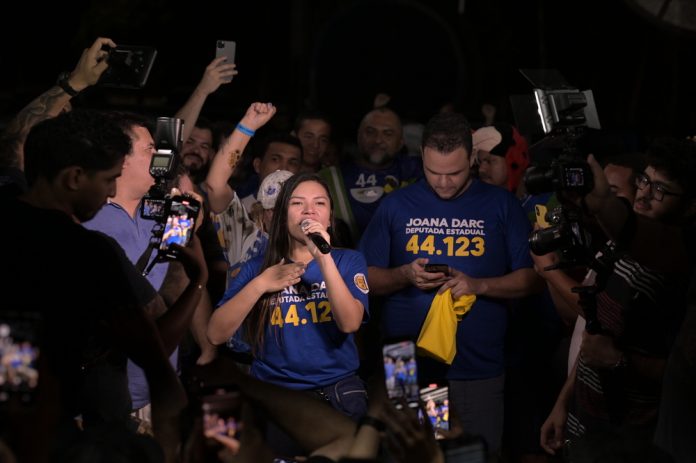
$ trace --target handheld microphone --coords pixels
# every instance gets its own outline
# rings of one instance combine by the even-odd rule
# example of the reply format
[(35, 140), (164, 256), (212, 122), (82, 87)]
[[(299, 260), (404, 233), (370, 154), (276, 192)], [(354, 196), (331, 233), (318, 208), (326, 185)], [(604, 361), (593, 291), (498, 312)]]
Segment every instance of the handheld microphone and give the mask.
[[(321, 253), (326, 254), (330, 253), (331, 249), (332, 249), (329, 243), (318, 233), (314, 232), (308, 234), (313, 243), (317, 246)], [(301, 222), (300, 226), (303, 228), (307, 227), (309, 225), (309, 221), (310, 220), (306, 219)]]

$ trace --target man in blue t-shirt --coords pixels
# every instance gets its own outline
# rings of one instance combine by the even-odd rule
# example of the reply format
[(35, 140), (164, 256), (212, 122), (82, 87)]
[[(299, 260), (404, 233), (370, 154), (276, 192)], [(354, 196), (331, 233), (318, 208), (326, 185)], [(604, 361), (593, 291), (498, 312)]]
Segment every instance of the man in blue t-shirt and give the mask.
[[(506, 190), (480, 182), (470, 176), (471, 128), (467, 120), (460, 114), (438, 114), (431, 119), (424, 130), (422, 145), (423, 167), (425, 178), (384, 198), (364, 233), (359, 248), (365, 254), (368, 265), (368, 280), (373, 294), (385, 296), (382, 318), (383, 333), (387, 338), (402, 337), (417, 338), (436, 292), (450, 290), (454, 299), (469, 294), (477, 295), (476, 303), (457, 326), (456, 355), (450, 367), (419, 357), (421, 380), (448, 379), (453, 406), (467, 432), (484, 436), (492, 455), (498, 452), (502, 433), (504, 368), (504, 340), (508, 314), (505, 299), (519, 298), (536, 290), (538, 280), (533, 270), (527, 241), (530, 225), (517, 199)], [(442, 272), (432, 273), (424, 271), (427, 263), (444, 264), (449, 267), (449, 275)]]
[(347, 225), (352, 236), (351, 242), (357, 242), (382, 199), (389, 193), (422, 177), (422, 168), (419, 158), (400, 155), (404, 144), (402, 125), (399, 116), (389, 108), (381, 107), (370, 111), (363, 118), (358, 129), (357, 144), (358, 152), (355, 159), (346, 160), (340, 167), (332, 166), (320, 171), (320, 175), (325, 178), (330, 187), (335, 203), (335, 216)]

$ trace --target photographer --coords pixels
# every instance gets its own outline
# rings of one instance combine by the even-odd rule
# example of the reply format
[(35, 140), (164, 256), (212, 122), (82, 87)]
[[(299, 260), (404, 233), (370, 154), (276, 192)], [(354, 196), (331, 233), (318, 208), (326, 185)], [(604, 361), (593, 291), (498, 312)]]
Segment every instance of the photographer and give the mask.
[(599, 325), (598, 334), (584, 332), (577, 363), (542, 430), (542, 445), (550, 454), (558, 451), (564, 443), (565, 431), (573, 438), (587, 437), (577, 444), (600, 433), (615, 432), (627, 437), (651, 440), (656, 421), (663, 370), (673, 337), (683, 314), (686, 278), (693, 262), (688, 253), (686, 232), (696, 210), (696, 189), (692, 181), (696, 171), (696, 144), (688, 140), (660, 139), (655, 141), (648, 152), (647, 168), (636, 179), (637, 193), (633, 206), (612, 194), (606, 178), (592, 155), (587, 159), (593, 173), (595, 187), (583, 199), (583, 205), (616, 244), (615, 261), (602, 289), (596, 296), (596, 319)]
[[(150, 172), (150, 163), (156, 148), (146, 120), (136, 115), (121, 113), (113, 115), (113, 122), (131, 137), (132, 150), (126, 155), (121, 176), (116, 179), (117, 191), (113, 199), (103, 206), (93, 219), (82, 224), (87, 228), (105, 233), (115, 239), (123, 249), (134, 266), (149, 249), (154, 220), (143, 218), (140, 213), (141, 202), (155, 182)], [(178, 366), (178, 345), (190, 327), (195, 309), (200, 301), (207, 281), (208, 274), (198, 239), (194, 236), (190, 253), (184, 254), (183, 269), (179, 263), (161, 262), (156, 265), (146, 278), (161, 295), (150, 301), (147, 307), (149, 315), (155, 320), (171, 363), (176, 370)], [(134, 417), (142, 432), (151, 433), (149, 410), (150, 397), (142, 371), (130, 361), (128, 367), (129, 388), (133, 403)]]

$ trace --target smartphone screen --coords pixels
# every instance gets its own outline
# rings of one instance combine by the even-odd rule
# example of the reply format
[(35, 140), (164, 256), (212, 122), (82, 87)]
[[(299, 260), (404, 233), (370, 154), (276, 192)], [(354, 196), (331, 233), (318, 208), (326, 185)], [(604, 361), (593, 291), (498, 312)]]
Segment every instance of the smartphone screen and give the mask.
[[(236, 42), (230, 41), (218, 40), (216, 43), (216, 58), (225, 56), (225, 61), (227, 64), (231, 64), (235, 63), (236, 46)], [(227, 82), (229, 82), (233, 79), (229, 78), (224, 80)]]
[(194, 231), (195, 221), (200, 208), (200, 202), (193, 198), (184, 196), (176, 196), (171, 198), (164, 229), (159, 249), (164, 252), (168, 251), (172, 244), (177, 244), (183, 247), (188, 244)]
[(418, 407), (419, 399), (419, 391), (415, 353), (415, 344), (411, 341), (399, 341), (401, 342), (388, 343), (383, 346), (383, 360), (385, 376), (385, 385), (389, 399), (395, 399), (404, 398), (410, 407), (414, 408)]
[(205, 437), (212, 438), (225, 443), (225, 447), (236, 453), (234, 449), (238, 451), (242, 428), (242, 422), (240, 417), (241, 403), (240, 395), (238, 391), (227, 391), (222, 389), (213, 394), (203, 396), (201, 400), (203, 431)]
[(432, 273), (442, 273), (446, 275), (447, 276), (449, 276), (449, 266), (444, 264), (425, 264), (424, 268), (425, 272)]
[(38, 360), (40, 351), (39, 347), (41, 324), (41, 318), (38, 313), (30, 312), (8, 311), (2, 310), (0, 314), (0, 406), (12, 400), (25, 404), (29, 404), (33, 401), (39, 382)]
[(426, 415), (423, 419), (429, 419), (436, 439), (444, 439), (445, 435), (441, 432), (450, 430), (448, 387), (434, 384), (420, 390), (420, 396), (421, 400), (424, 404)]

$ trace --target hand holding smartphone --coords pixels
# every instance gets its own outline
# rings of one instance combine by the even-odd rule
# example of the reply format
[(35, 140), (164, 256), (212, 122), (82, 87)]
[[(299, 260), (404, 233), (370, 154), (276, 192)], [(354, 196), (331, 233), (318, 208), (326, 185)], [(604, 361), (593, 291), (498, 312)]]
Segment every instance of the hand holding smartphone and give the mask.
[(425, 272), (432, 273), (442, 273), (446, 276), (450, 276), (450, 270), (448, 265), (442, 264), (425, 264), (424, 269)]
[(395, 400), (404, 398), (410, 408), (417, 408), (419, 404), (419, 391), (415, 351), (415, 345), (413, 341), (401, 341), (397, 342), (388, 343), (383, 346), (383, 361), (387, 394), (389, 398)]
[(109, 49), (107, 60), (109, 66), (100, 78), (99, 84), (106, 87), (137, 89), (143, 88), (146, 84), (154, 63), (158, 51), (152, 46), (121, 45)]
[(11, 402), (27, 405), (33, 405), (39, 382), (39, 371), (38, 364), (43, 326), (43, 317), (37, 312), (3, 310), (0, 313), (0, 412)]
[(430, 421), (436, 439), (444, 439), (446, 435), (441, 432), (450, 430), (449, 407), (449, 394), (447, 386), (440, 386), (436, 384), (432, 384), (427, 387), (420, 390), (420, 397), (424, 405), (426, 416), (421, 418)]
[(205, 437), (214, 439), (221, 443), (235, 454), (239, 449), (239, 443), (242, 429), (241, 412), (241, 398), (238, 391), (227, 391), (222, 389), (212, 394), (202, 397), (201, 402), (201, 406), (203, 425), (203, 433)]
[(195, 222), (200, 210), (201, 205), (199, 201), (190, 196), (182, 195), (178, 195), (170, 198), (165, 226), (160, 245), (159, 251), (169, 257), (177, 257), (170, 246), (174, 244), (182, 246), (187, 246), (194, 232)]
[[(225, 64), (231, 64), (235, 63), (236, 46), (236, 42), (233, 41), (217, 40), (216, 45), (216, 58), (225, 57)], [(225, 79), (225, 82), (229, 82), (232, 80), (232, 76), (228, 79)]]

